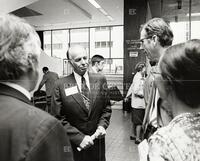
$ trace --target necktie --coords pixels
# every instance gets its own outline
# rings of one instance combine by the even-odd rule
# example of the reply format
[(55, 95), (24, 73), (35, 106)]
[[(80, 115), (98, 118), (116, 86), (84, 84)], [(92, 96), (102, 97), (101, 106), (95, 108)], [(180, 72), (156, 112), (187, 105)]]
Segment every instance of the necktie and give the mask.
[(89, 88), (87, 87), (85, 78), (82, 76), (81, 81), (82, 82), (81, 87), (81, 94), (83, 98), (84, 103), (87, 109), (89, 110), (90, 105), (89, 92)]

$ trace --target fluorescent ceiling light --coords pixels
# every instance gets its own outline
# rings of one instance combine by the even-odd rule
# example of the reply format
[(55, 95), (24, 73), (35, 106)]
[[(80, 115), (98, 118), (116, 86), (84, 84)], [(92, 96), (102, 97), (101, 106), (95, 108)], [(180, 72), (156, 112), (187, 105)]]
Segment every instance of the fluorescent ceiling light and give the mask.
[(99, 8), (100, 12), (102, 12), (106, 17), (108, 14), (103, 8)]
[(107, 15), (107, 18), (112, 21), (114, 20), (111, 16)]
[[(200, 13), (191, 13), (191, 16), (200, 16)], [(189, 13), (186, 15), (189, 16)]]
[(100, 8), (102, 7), (94, 0), (88, 0), (93, 6), (99, 9)]

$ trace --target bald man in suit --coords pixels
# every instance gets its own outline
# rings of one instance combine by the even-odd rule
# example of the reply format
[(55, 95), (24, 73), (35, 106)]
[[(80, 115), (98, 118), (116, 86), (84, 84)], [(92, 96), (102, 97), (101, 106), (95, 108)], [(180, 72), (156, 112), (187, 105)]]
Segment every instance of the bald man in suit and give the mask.
[(73, 68), (73, 73), (66, 77), (59, 79), (55, 84), (55, 88), (52, 97), (52, 107), (54, 111), (54, 115), (61, 116), (65, 119), (63, 123), (66, 131), (70, 138), (73, 150), (74, 156), (75, 161), (105, 161), (105, 139), (106, 129), (109, 125), (111, 114), (111, 109), (108, 91), (106, 78), (101, 74), (88, 72), (88, 59), (86, 51), (83, 47), (79, 46), (73, 46), (75, 47), (70, 47), (67, 53), (67, 57), (70, 63)]

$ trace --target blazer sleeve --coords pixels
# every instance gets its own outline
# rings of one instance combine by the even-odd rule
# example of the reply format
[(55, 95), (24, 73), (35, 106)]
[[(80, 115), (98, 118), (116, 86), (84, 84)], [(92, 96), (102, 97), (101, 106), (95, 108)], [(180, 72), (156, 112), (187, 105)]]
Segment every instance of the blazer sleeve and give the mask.
[(103, 108), (101, 116), (99, 122), (98, 126), (102, 126), (106, 129), (108, 126), (110, 122), (111, 113), (112, 113), (110, 100), (108, 88), (107, 84), (107, 80), (106, 80), (105, 76), (103, 76), (101, 89), (101, 93), (103, 97), (104, 101), (105, 99), (104, 104), (104, 108)]
[(36, 161), (40, 160), (47, 161), (62, 161), (66, 160), (69, 161), (73, 161), (73, 155), (71, 145), (68, 137), (64, 129), (60, 123), (55, 118), (49, 117), (50, 118), (44, 120), (36, 130), (34, 133), (34, 135), (30, 150), (27, 154), (26, 159), (26, 161)]
[(61, 112), (59, 111), (61, 111), (62, 103), (60, 91), (59, 87), (59, 83), (57, 81), (55, 84), (54, 90), (52, 96), (51, 107), (52, 111), (52, 115), (56, 117), (57, 119), (62, 120), (62, 124), (63, 124), (65, 130), (69, 137), (71, 142), (72, 142), (76, 145), (79, 146), (83, 139), (85, 135), (83, 133), (73, 126), (61, 116)]
[(43, 77), (38, 87), (38, 90), (40, 90), (45, 83), (46, 83), (47, 79), (46, 75), (43, 75)]

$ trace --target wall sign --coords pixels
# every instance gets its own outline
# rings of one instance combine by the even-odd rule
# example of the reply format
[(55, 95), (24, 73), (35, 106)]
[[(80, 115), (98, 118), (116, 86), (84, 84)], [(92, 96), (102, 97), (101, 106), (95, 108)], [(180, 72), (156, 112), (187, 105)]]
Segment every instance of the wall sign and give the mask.
[(129, 57), (138, 57), (138, 51), (130, 51), (129, 53)]

